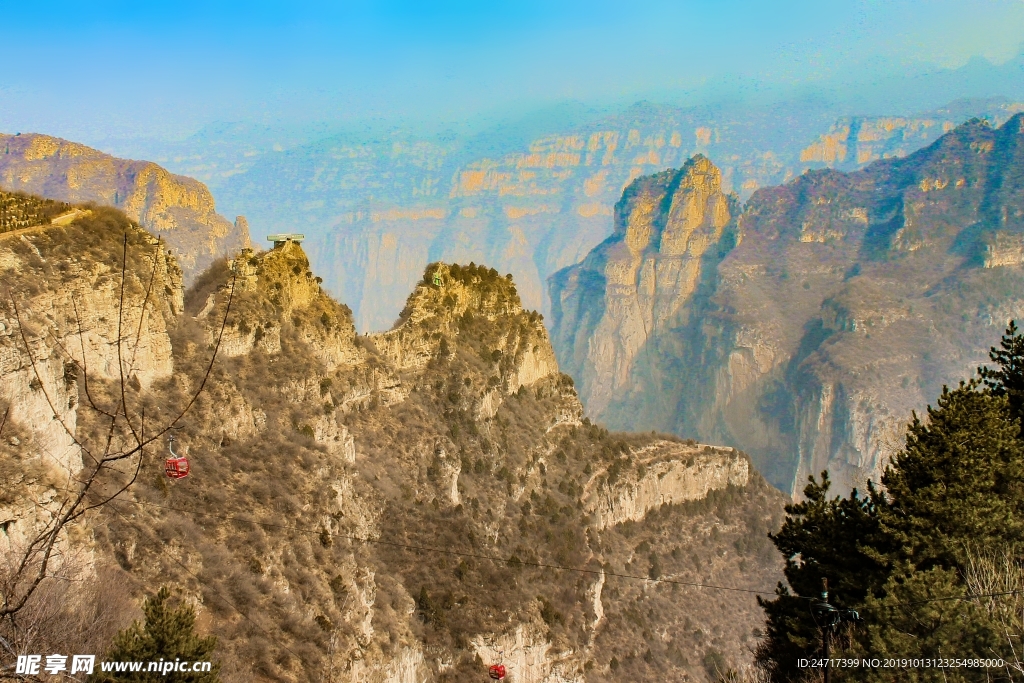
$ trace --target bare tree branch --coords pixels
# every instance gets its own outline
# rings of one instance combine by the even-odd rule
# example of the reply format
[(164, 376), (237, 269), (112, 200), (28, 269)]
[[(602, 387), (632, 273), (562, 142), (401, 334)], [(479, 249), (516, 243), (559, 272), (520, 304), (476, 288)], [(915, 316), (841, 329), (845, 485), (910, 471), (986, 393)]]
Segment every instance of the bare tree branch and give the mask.
[[(12, 575), (3, 582), (0, 618), (17, 631), (17, 617), (45, 580), (55, 575), (49, 570), (51, 562), (58, 556), (58, 543), (65, 528), (91, 511), (103, 507), (130, 489), (137, 480), (144, 464), (147, 447), (177, 425), (195, 404), (207, 385), (220, 349), (232, 306), (238, 274), (233, 274), (227, 294), (226, 304), (211, 357), (199, 383), (184, 406), (163, 426), (151, 432), (147, 432), (145, 406), (141, 405), (136, 419), (126, 385), (133, 376), (159, 264), (159, 241), (154, 254), (127, 370), (124, 355), (124, 328), (127, 316), (128, 238), (126, 233), (122, 243), (122, 259), (116, 340), (118, 369), (115, 392), (117, 404), (112, 410), (101, 405), (92, 391), (81, 313), (76, 297), (72, 294), (71, 301), (74, 310), (81, 354), (82, 387), (90, 409), (109, 421), (100, 453), (79, 437), (57, 409), (54, 399), (46, 387), (39, 361), (35, 358), (20, 308), (14, 296), (7, 291), (18, 326), (20, 339), (28, 358), (35, 381), (39, 384), (49, 408), (73, 446), (89, 457), (90, 464), (83, 466), (84, 476), (69, 475), (62, 500), (56, 510), (49, 509), (50, 518), (24, 546)], [(127, 480), (117, 477), (114, 493), (105, 493), (93, 500), (92, 491), (105, 488), (106, 472), (126, 476)], [(59, 357), (78, 363), (61, 340), (51, 334)], [(127, 473), (115, 466), (117, 462), (134, 459), (132, 466)], [(0, 423), (0, 434), (5, 427), (11, 410), (8, 406)]]

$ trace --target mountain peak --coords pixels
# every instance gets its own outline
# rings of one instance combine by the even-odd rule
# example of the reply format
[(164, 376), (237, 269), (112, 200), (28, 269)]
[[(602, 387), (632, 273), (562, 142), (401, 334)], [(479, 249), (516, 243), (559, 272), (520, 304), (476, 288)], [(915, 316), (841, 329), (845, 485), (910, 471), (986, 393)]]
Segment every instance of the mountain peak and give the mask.
[[(679, 168), (639, 178), (626, 189), (615, 210), (615, 233), (579, 264), (556, 273), (551, 280), (553, 324), (552, 331), (561, 354), (560, 361), (570, 374), (584, 379), (580, 392), (589, 410), (599, 414), (623, 392), (630, 392), (629, 377), (638, 362), (649, 362), (650, 351), (641, 357), (643, 348), (661, 327), (686, 314), (685, 304), (698, 287), (706, 267), (721, 257), (733, 244), (732, 220), (737, 211), (735, 199), (721, 191), (721, 172), (706, 156), (696, 155)], [(609, 335), (618, 341), (612, 344), (590, 344), (587, 340), (595, 335)]]
[(703, 228), (719, 234), (736, 210), (730, 207), (730, 198), (722, 192), (720, 171), (705, 155), (697, 154), (689, 159), (682, 167), (639, 178), (628, 186), (616, 207), (615, 234), (622, 235), (628, 248), (637, 253), (651, 247), (663, 255), (683, 255), (691, 246), (691, 239), (696, 231)]
[(408, 320), (417, 323), (433, 316), (441, 316), (448, 320), (470, 313), (484, 316), (493, 321), (498, 315), (513, 316), (524, 311), (511, 275), (501, 276), (496, 269), (471, 263), (467, 266), (437, 262), (428, 265), (420, 282), (408, 300), (396, 326), (403, 324)]
[(501, 394), (511, 394), (544, 378), (561, 375), (540, 313), (523, 309), (510, 275), (502, 276), (494, 269), (472, 263), (467, 265), (438, 263), (427, 265), (423, 278), (410, 296), (399, 320), (390, 331), (369, 336), (377, 348), (399, 372), (422, 372), (433, 363), (447, 363), (461, 354), (481, 358), (494, 374), (485, 381), (488, 387), (480, 408), (481, 414), (493, 414), (501, 400)]

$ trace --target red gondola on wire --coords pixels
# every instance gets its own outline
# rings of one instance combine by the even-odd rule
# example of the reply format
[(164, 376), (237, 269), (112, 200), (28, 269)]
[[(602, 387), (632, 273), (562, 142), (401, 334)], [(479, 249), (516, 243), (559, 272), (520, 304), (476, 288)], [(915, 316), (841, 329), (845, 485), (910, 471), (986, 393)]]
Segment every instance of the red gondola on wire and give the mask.
[(190, 471), (190, 464), (187, 458), (174, 453), (173, 448), (174, 434), (169, 435), (169, 449), (171, 456), (165, 460), (165, 473), (169, 478), (178, 479), (186, 477)]
[(491, 665), (488, 670), (489, 677), (494, 680), (498, 680), (499, 681), (504, 679), (506, 675), (506, 668), (503, 663), (503, 652), (499, 652), (498, 663)]

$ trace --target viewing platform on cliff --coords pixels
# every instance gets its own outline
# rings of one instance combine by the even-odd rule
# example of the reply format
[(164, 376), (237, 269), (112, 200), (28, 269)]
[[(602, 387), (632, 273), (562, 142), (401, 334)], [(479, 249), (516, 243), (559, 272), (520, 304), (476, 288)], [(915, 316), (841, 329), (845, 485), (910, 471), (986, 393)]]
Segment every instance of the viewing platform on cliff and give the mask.
[(284, 233), (280, 234), (267, 235), (266, 239), (273, 242), (273, 248), (278, 248), (284, 246), (286, 243), (291, 241), (301, 243), (304, 239), (304, 234), (294, 233)]

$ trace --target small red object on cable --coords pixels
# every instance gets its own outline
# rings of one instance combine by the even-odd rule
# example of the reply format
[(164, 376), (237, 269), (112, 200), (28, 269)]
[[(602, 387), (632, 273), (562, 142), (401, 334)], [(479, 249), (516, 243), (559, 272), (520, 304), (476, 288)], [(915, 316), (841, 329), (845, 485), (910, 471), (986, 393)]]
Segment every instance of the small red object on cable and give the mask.
[(489, 667), (489, 678), (496, 680), (501, 680), (505, 678), (506, 674), (506, 669), (504, 665), (500, 664), (496, 664)]
[(165, 474), (169, 477), (175, 479), (181, 479), (188, 475), (190, 471), (190, 463), (186, 457), (175, 454), (173, 450), (173, 445), (174, 437), (173, 434), (169, 436), (169, 449), (172, 457), (165, 459)]

